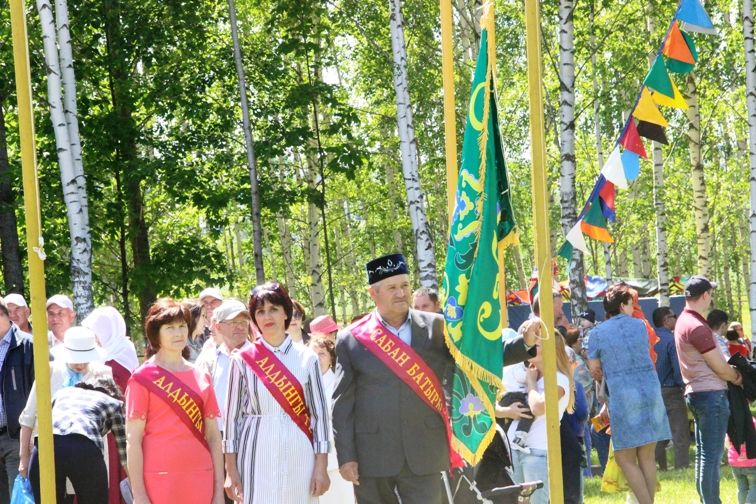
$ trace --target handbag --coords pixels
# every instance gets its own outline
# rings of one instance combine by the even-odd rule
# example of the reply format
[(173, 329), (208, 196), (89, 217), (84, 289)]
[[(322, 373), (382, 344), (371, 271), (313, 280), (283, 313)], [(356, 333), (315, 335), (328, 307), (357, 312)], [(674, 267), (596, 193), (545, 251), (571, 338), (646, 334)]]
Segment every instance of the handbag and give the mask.
[(10, 504), (34, 504), (35, 502), (29, 479), (25, 478), (19, 474), (15, 479), (10, 500)]

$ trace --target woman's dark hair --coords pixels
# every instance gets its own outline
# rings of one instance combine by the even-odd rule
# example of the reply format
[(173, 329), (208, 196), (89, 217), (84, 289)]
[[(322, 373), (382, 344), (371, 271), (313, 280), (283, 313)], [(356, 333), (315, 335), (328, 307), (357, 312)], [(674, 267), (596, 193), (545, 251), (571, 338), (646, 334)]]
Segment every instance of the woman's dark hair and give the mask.
[(276, 282), (269, 282), (256, 286), (251, 292), (248, 305), (249, 310), (252, 321), (259, 330), (256, 320), (255, 312), (258, 307), (262, 307), (267, 302), (271, 304), (283, 307), (286, 315), (285, 328), (288, 329), (290, 323), (293, 315), (293, 303), (285, 287)]
[(187, 310), (189, 314), (189, 319), (187, 323), (188, 330), (190, 340), (200, 322), (202, 315), (202, 310), (203, 308), (201, 304), (192, 300), (186, 300), (181, 302), (181, 306)]
[(726, 339), (729, 341), (737, 341), (739, 340), (739, 336), (736, 330), (732, 329), (729, 329), (726, 333)]
[(620, 283), (613, 285), (607, 290), (603, 303), (607, 318), (620, 314), (620, 307), (632, 300), (632, 293), (630, 287), (624, 283)]
[[(146, 357), (148, 358), (157, 353), (160, 348), (160, 338), (159, 334), (161, 326), (176, 321), (184, 321), (188, 327), (191, 316), (188, 309), (176, 301), (170, 298), (163, 298), (156, 301), (149, 309), (146, 315), (144, 329), (145, 335), (148, 341), (148, 346), (146, 350)], [(187, 345), (182, 353), (183, 358), (188, 358), (190, 350)]]
[(306, 313), (304, 307), (299, 301), (292, 299), (293, 309), (294, 310), (302, 315), (302, 320), (304, 320), (306, 316)]
[(112, 398), (123, 402), (124, 398), (120, 389), (113, 379), (109, 377), (93, 377), (80, 382), (75, 385), (76, 387), (88, 390), (92, 390), (100, 392)]
[(316, 346), (325, 349), (329, 354), (331, 359), (331, 363), (330, 367), (332, 370), (335, 369), (336, 362), (335, 343), (330, 339), (318, 334), (313, 336), (308, 344), (312, 347), (312, 346)]

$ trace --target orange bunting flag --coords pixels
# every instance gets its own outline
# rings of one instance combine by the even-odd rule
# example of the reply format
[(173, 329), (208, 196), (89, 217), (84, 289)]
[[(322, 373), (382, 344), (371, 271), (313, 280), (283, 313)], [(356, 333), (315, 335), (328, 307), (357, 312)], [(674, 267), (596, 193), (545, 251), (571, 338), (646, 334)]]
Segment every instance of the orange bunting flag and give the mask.
[(662, 52), (668, 58), (690, 64), (695, 64), (696, 60), (683, 36), (677, 22), (673, 23), (673, 24), (668, 37), (665, 42)]
[(623, 148), (637, 154), (645, 159), (647, 155), (644, 145), (638, 133), (636, 125), (634, 120), (630, 120), (627, 128), (621, 140), (621, 144)]
[(668, 126), (668, 122), (662, 115), (655, 104), (650, 91), (647, 87), (644, 87), (641, 93), (641, 96), (632, 115), (639, 120), (659, 125), (663, 127)]
[(652, 92), (653, 101), (658, 105), (681, 109), (687, 109), (688, 105), (684, 98), (675, 84), (673, 80), (671, 80), (674, 97), (671, 98), (662, 93)]

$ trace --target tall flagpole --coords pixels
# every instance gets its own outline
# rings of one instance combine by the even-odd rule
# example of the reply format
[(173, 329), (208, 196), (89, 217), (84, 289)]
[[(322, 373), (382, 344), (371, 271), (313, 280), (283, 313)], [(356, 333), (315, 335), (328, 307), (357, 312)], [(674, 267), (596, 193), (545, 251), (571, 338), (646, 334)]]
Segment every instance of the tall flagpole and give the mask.
[(545, 402), (547, 430), (549, 489), (550, 501), (555, 504), (563, 504), (562, 468), (556, 375), (556, 352), (553, 310), (551, 252), (549, 240), (549, 219), (545, 140), (543, 111), (541, 45), (539, 0), (525, 0), (526, 49), (527, 53), (531, 135), (532, 183), (534, 226), (536, 235), (535, 246), (536, 265), (538, 269), (540, 315), (544, 325), (541, 329), (545, 387)]
[(458, 160), (456, 130), (455, 98), (453, 47), (452, 5), (450, 0), (440, 0), (441, 43), (442, 55), (442, 68), (444, 115), (447, 192), (448, 225), (451, 225), (455, 204), (458, 169)]
[(52, 503), (56, 501), (52, 424), (48, 343), (45, 303), (44, 257), (39, 206), (33, 115), (31, 96), (30, 72), (24, 0), (10, 0), (13, 48), (16, 85), (18, 105), (21, 155), (26, 223), (31, 309), (32, 313), (34, 344), (34, 367), (37, 398), (38, 443), (40, 470), (41, 497), (43, 503)]

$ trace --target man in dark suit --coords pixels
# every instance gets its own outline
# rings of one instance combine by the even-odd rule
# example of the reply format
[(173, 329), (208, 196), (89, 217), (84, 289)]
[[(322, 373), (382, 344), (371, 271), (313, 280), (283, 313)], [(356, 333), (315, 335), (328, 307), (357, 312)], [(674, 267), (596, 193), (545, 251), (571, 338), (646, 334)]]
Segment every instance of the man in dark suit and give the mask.
[[(418, 394), (359, 340), (367, 325), (357, 322), (339, 332), (336, 348), (338, 383), (334, 392), (333, 420), (336, 449), (342, 477), (354, 484), (357, 499), (360, 504), (397, 504), (399, 496), (404, 504), (440, 504), (444, 500), (440, 472), (449, 469), (449, 451), (446, 429), (442, 417), (422, 400)], [(367, 264), (369, 287), (368, 291), (376, 306), (375, 313), (368, 315), (394, 336), (411, 347), (438, 379), (450, 386), (455, 364), (444, 341), (444, 318), (438, 314), (410, 310), (411, 294), (407, 265), (402, 255), (394, 254), (379, 258)], [(521, 362), (535, 355), (535, 339), (540, 324), (532, 323), (526, 334), (508, 342), (503, 349), (506, 364)]]

